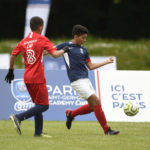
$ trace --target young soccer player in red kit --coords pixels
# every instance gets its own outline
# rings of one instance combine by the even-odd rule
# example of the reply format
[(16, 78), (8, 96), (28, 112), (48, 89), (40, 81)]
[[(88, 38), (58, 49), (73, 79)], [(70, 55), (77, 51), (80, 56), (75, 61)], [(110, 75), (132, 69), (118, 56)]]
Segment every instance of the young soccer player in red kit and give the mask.
[(43, 27), (43, 22), (42, 18), (36, 16), (30, 19), (30, 27), (32, 31), (33, 32), (30, 32), (28, 36), (22, 40), (21, 41), (12, 52), (11, 54), (9, 71), (5, 78), (6, 82), (12, 83), (11, 82), (14, 78), (14, 72), (13, 74), (14, 67), (14, 63), (16, 58), (19, 53), (23, 53), (22, 54), (24, 58), (25, 71), (24, 76), (24, 80), (25, 84), (35, 106), (32, 108), (24, 112), (19, 114), (11, 115), (10, 118), (13, 122), (18, 133), (21, 134), (20, 124), (21, 122), (22, 121), (34, 116), (35, 124), (35, 131), (34, 136), (46, 136), (43, 132), (43, 119), (42, 112), (46, 111), (49, 107), (48, 92), (46, 85), (45, 75), (44, 75), (43, 54), (44, 50), (45, 50), (54, 57), (56, 58), (62, 55), (66, 52), (69, 52), (69, 48), (65, 47), (59, 51), (55, 51), (58, 49), (54, 47), (53, 43), (49, 41), (46, 37), (41, 35)]

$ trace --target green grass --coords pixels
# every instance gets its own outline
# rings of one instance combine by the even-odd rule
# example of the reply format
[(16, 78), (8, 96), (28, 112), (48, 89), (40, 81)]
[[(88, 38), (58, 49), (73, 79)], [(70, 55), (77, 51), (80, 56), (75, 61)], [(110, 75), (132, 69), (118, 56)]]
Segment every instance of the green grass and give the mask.
[[(150, 70), (150, 39), (143, 39), (132, 41), (134, 40), (129, 40), (107, 39), (97, 38), (92, 36), (88, 36), (87, 41), (84, 45), (88, 48), (89, 54), (92, 56), (116, 56), (117, 58), (117, 66), (119, 70)], [(16, 45), (19, 40), (18, 40), (12, 39), (14, 40), (0, 40), (0, 53), (11, 53), (11, 51)], [(71, 40), (67, 38), (64, 38), (60, 39), (51, 39), (51, 40), (55, 45), (62, 42), (68, 41)], [(19, 56), (16, 61), (16, 67), (19, 68), (23, 68), (22, 62), (22, 58), (23, 57)]]
[(44, 131), (52, 135), (52, 139), (42, 138), (37, 138), (33, 137), (34, 127), (34, 121), (26, 121), (22, 122), (21, 127), (23, 135), (18, 135), (14, 129), (11, 121), (0, 121), (0, 150), (142, 150), (148, 150), (150, 147), (150, 123), (137, 123), (109, 122), (109, 124), (113, 129), (117, 129), (121, 131), (120, 135), (114, 136), (105, 136), (101, 128), (97, 122), (93, 121), (89, 122), (89, 121), (85, 122), (81, 121), (73, 121), (73, 125), (71, 130), (67, 130), (65, 126), (65, 121), (44, 121)]

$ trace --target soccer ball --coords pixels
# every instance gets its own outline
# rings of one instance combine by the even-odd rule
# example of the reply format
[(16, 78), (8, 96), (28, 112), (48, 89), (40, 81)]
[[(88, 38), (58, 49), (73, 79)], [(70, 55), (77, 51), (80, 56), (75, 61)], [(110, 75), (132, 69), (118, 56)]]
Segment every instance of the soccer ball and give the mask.
[(128, 116), (135, 116), (139, 111), (139, 107), (131, 102), (129, 102), (125, 104), (123, 110), (124, 108), (124, 113)]

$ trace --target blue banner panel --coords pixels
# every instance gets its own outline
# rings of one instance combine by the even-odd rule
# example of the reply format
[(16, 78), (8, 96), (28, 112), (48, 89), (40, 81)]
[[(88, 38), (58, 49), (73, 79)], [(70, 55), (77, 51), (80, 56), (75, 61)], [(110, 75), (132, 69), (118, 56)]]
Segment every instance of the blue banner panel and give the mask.
[(52, 57), (48, 56), (45, 56), (44, 59), (44, 67), (46, 71), (49, 70), (66, 70), (65, 62), (63, 57), (60, 57), (56, 59)]
[[(68, 79), (66, 71), (61, 70), (61, 71), (54, 71), (48, 70), (50, 71), (45, 71), (45, 74), (47, 83), (48, 93), (49, 97), (50, 107), (48, 111), (44, 113), (44, 119), (47, 120), (66, 120), (65, 111), (67, 109), (75, 109), (85, 104), (87, 104), (87, 101), (79, 98), (78, 94), (73, 90)], [(4, 79), (8, 71), (9, 70), (0, 70), (0, 98), (1, 102), (0, 109), (0, 120), (7, 120), (11, 114), (16, 114), (27, 110), (34, 106), (30, 97), (27, 90), (23, 80), (24, 70), (15, 70), (15, 78), (11, 84), (5, 83)], [(76, 120), (95, 120), (95, 117), (92, 112), (91, 114), (85, 115), (80, 116), (76, 117)], [(92, 83), (94, 88), (96, 89), (95, 78), (94, 71), (90, 71), (89, 73), (89, 77)]]
[(51, 0), (28, 0), (28, 4), (50, 4)]

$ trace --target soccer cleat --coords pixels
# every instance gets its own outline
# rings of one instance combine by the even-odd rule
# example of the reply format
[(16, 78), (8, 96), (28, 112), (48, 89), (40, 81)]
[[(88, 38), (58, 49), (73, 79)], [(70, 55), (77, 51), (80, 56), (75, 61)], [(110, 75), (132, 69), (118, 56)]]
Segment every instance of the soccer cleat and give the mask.
[(65, 112), (67, 118), (66, 123), (66, 125), (67, 129), (70, 129), (72, 124), (72, 122), (74, 119), (74, 117), (71, 117), (71, 110), (67, 109)]
[(11, 121), (12, 119), (16, 132), (17, 130), (18, 134), (21, 134), (20, 126), (21, 122), (15, 115), (11, 115), (9, 118)]
[(105, 133), (105, 135), (116, 135), (120, 133), (120, 131), (111, 130), (110, 126), (109, 128)]
[(47, 138), (51, 138), (53, 137), (45, 133), (41, 133), (40, 135), (36, 135), (35, 133), (34, 137), (40, 137)]

